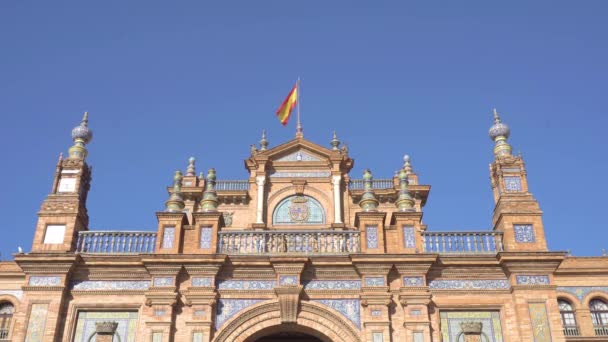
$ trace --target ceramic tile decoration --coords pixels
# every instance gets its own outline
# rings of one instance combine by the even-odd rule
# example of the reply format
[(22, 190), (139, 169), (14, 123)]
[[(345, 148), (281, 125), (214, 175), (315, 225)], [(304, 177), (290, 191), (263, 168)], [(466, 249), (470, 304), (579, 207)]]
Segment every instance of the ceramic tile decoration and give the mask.
[(424, 337), (423, 332), (413, 332), (413, 342), (424, 342)]
[(383, 342), (383, 336), (382, 332), (373, 332), (372, 336), (373, 336), (372, 342)]
[(505, 176), (504, 178), (505, 190), (507, 192), (521, 192), (522, 190), (521, 177), (517, 176)]
[(521, 285), (548, 285), (550, 284), (550, 280), (548, 275), (517, 275), (516, 278), (516, 284)]
[(201, 227), (200, 238), (200, 248), (203, 249), (207, 249), (211, 248), (212, 240), (212, 227)]
[(149, 289), (150, 285), (150, 281), (145, 280), (143, 281), (118, 281), (108, 280), (106, 281), (102, 280), (100, 281), (75, 281), (71, 283), (72, 287), (72, 290), (80, 290), (84, 291), (91, 290), (145, 290)]
[(425, 286), (424, 282), (424, 278), (421, 276), (406, 276), (404, 277), (403, 278), (403, 286), (406, 287), (420, 287)]
[(304, 283), (304, 289), (307, 290), (356, 290), (361, 289), (361, 280), (312, 280)]
[(31, 276), (29, 279), (28, 285), (33, 286), (60, 286), (61, 284), (61, 277), (59, 276)]
[(10, 295), (15, 297), (21, 300), (23, 296), (23, 291), (21, 290), (0, 290), (0, 295)]
[(277, 161), (321, 161), (321, 159), (306, 152), (299, 150), (295, 152), (286, 156), (277, 159)]
[(299, 276), (292, 275), (289, 275), (285, 276), (280, 276), (279, 279), (279, 284), (282, 286), (297, 285), (299, 284), (298, 277)]
[(603, 292), (608, 294), (608, 287), (594, 286), (576, 286), (572, 287), (557, 287), (557, 292), (566, 292), (571, 294), (577, 297), (579, 301), (583, 301), (586, 296), (591, 292)]
[(508, 280), (470, 280), (434, 280), (429, 283), (429, 288), (434, 289), (454, 289), (467, 290), (471, 289), (478, 290), (500, 290), (509, 289), (510, 285)]
[(205, 316), (206, 314), (206, 310), (204, 309), (196, 309), (198, 310), (194, 310), (193, 315), (196, 316)]
[(162, 332), (154, 332), (152, 336), (152, 342), (163, 342), (162, 340), (162, 336), (163, 336)]
[(523, 243), (530, 243), (535, 242), (535, 236), (533, 226), (528, 224), (518, 224), (513, 226), (514, 230), (515, 238), (516, 242)]
[(271, 179), (272, 178), (321, 178), (328, 177), (332, 174), (331, 173), (330, 171), (313, 171), (309, 172), (275, 172), (270, 174)]
[(380, 310), (371, 310), (370, 315), (373, 317), (378, 317), (382, 316), (382, 311)]
[(29, 319), (25, 341), (30, 342), (43, 342), (44, 332), (45, 332), (48, 309), (48, 304), (36, 303), (31, 305), (31, 310), (29, 315)]
[(422, 313), (422, 311), (418, 309), (412, 309), (414, 310), (410, 310), (410, 315), (415, 316), (420, 316)]
[(504, 342), (503, 338), (499, 312), (495, 311), (440, 311), (440, 325), (443, 341), (450, 342), (463, 341), (463, 339), (457, 339), (462, 332), (460, 324), (464, 322), (469, 322), (473, 321), (482, 323), (482, 341), (493, 342)]
[(373, 249), (378, 248), (378, 227), (376, 226), (367, 226), (365, 227), (366, 231), (366, 238), (367, 248), (369, 249)]
[(203, 332), (194, 332), (192, 338), (192, 342), (203, 342)]
[(164, 316), (166, 313), (167, 312), (163, 309), (157, 309), (155, 310), (154, 311), (154, 316), (159, 316), (157, 317)]
[(403, 229), (404, 247), (407, 248), (414, 248), (416, 247), (415, 242), (415, 229), (413, 226), (405, 225), (401, 228)]
[(168, 249), (173, 248), (175, 237), (175, 227), (165, 227), (164, 230), (163, 238), (162, 243), (162, 248), (164, 249)]
[(213, 285), (213, 278), (211, 277), (193, 277), (192, 280), (192, 286), (199, 287), (212, 287)]
[(153, 286), (158, 287), (164, 287), (173, 286), (174, 284), (174, 277), (155, 277), (153, 280)]
[(529, 310), (532, 324), (532, 329), (534, 338), (534, 342), (550, 342), (552, 341), (545, 303), (528, 303)]
[(243, 310), (253, 305), (264, 300), (261, 299), (219, 299), (217, 302), (215, 326), (217, 330), (227, 321), (238, 312)]
[(383, 277), (365, 277), (365, 286), (371, 287), (380, 286), (385, 286), (385, 278)]
[(122, 342), (135, 342), (138, 317), (138, 313), (135, 311), (79, 311), (77, 321), (74, 342), (88, 342), (89, 337), (96, 331), (95, 324), (96, 322), (113, 321), (119, 323), (116, 332)]
[(360, 318), (360, 299), (313, 299), (312, 301), (320, 303), (329, 307), (339, 312), (343, 315), (354, 324), (357, 328), (361, 329)]
[(276, 285), (276, 280), (224, 280), (217, 283), (217, 288), (221, 290), (272, 290)]
[(294, 195), (283, 199), (276, 207), (273, 213), (273, 223), (276, 224), (288, 225), (307, 224), (321, 224), (325, 223), (325, 212), (322, 205), (315, 199), (313, 197), (307, 196)]

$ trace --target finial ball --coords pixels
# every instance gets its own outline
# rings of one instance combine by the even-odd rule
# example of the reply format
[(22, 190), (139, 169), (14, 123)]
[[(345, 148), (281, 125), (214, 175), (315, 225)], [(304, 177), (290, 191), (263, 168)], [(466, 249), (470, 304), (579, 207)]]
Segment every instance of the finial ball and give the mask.
[(410, 156), (407, 154), (406, 153), (403, 157), (403, 161), (407, 163), (408, 162), (410, 161)]
[(188, 161), (191, 163), (195, 162), (195, 158), (194, 157), (190, 157)]

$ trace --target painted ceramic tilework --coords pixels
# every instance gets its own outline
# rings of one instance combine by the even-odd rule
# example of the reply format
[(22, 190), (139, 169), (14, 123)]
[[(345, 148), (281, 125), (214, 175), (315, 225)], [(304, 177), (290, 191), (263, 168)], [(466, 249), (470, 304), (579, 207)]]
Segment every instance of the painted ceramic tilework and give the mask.
[(43, 337), (45, 330), (47, 316), (48, 310), (48, 304), (32, 304), (30, 313), (28, 326), (27, 328), (26, 341), (31, 342), (43, 342)]
[(367, 248), (369, 249), (373, 249), (378, 248), (378, 227), (376, 226), (367, 226), (365, 227), (366, 231), (366, 236)]
[(138, 290), (147, 290), (150, 286), (150, 282), (146, 280), (147, 281), (111, 281), (76, 281), (72, 283), (72, 290)]
[(174, 278), (172, 277), (155, 277), (153, 280), (153, 286), (158, 287), (162, 287), (173, 286), (174, 284)]
[(192, 286), (199, 287), (212, 287), (213, 285), (213, 278), (211, 277), (193, 277), (192, 280)]
[(385, 286), (385, 281), (384, 277), (365, 277), (365, 286), (371, 287), (378, 286)]
[(22, 299), (23, 295), (23, 291), (21, 290), (0, 290), (0, 295), (10, 295), (15, 297), (19, 299)]
[(496, 290), (509, 289), (510, 285), (508, 280), (434, 280), (429, 283), (429, 287), (432, 289), (467, 289), (490, 290)]
[(322, 160), (317, 157), (302, 151), (298, 151), (283, 157), (282, 157), (276, 160), (279, 161), (319, 161)]
[(289, 275), (285, 276), (280, 276), (279, 279), (279, 284), (282, 285), (297, 285), (299, 284), (298, 279), (298, 277), (294, 275)]
[(410, 315), (415, 316), (420, 316), (422, 313), (422, 311), (417, 309), (413, 310), (411, 310), (410, 313)]
[(494, 311), (471, 311), (467, 312), (463, 311), (442, 311), (440, 313), (441, 331), (444, 342), (462, 342), (464, 339), (456, 340), (462, 331), (460, 325), (461, 323), (473, 321), (482, 323), (482, 335), (485, 335), (486, 339), (481, 338), (483, 341), (494, 342), (503, 342), (502, 332), (499, 313)]
[(237, 313), (242, 310), (253, 305), (262, 301), (261, 299), (219, 299), (217, 303), (216, 317), (215, 324), (216, 329), (219, 329), (222, 325), (224, 323)]
[(403, 277), (403, 286), (408, 287), (408, 286), (417, 287), (425, 286), (424, 282), (424, 278), (420, 276), (416, 276), (412, 277)]
[(164, 249), (168, 249), (173, 248), (175, 236), (175, 227), (165, 227), (164, 230), (163, 238), (162, 243), (162, 248)]
[(595, 291), (608, 293), (608, 287), (604, 287), (592, 286), (584, 287), (581, 286), (577, 287), (557, 287), (557, 292), (561, 291), (569, 293), (574, 295), (575, 296), (581, 301), (591, 292), (595, 292)]
[(370, 313), (372, 317), (377, 317), (382, 316), (382, 311), (380, 310), (372, 310)]
[(514, 225), (514, 230), (515, 238), (516, 242), (523, 243), (528, 243), (535, 242), (535, 236), (534, 232), (533, 227), (532, 225)]
[(27, 283), (31, 286), (57, 286), (61, 285), (61, 277), (59, 276), (31, 276), (29, 279), (29, 283)]
[(295, 224), (321, 224), (325, 223), (325, 213), (321, 204), (315, 199), (309, 196), (299, 196), (295, 195), (283, 199), (276, 207), (273, 214), (273, 223), (278, 224), (292, 225)]
[(304, 283), (304, 289), (307, 290), (356, 290), (361, 289), (361, 280), (312, 280)]
[(383, 342), (383, 336), (382, 332), (373, 332), (373, 337), (372, 341), (375, 342)]
[(414, 332), (413, 335), (413, 342), (424, 342), (424, 336), (422, 332)]
[(203, 249), (207, 249), (211, 248), (212, 238), (212, 227), (201, 227), (200, 238), (200, 248)]
[(339, 312), (352, 322), (356, 327), (360, 329), (360, 300), (356, 299), (315, 299), (312, 301), (320, 303), (329, 307)]
[(403, 229), (404, 247), (407, 248), (415, 248), (415, 230), (413, 226), (409, 226), (405, 225), (401, 228)]
[(88, 342), (89, 337), (96, 331), (95, 322), (112, 321), (119, 323), (116, 332), (119, 336), (121, 342), (135, 342), (138, 317), (138, 312), (126, 312), (80, 311), (78, 315), (74, 342)]
[(331, 173), (330, 171), (319, 171), (315, 172), (275, 172), (270, 175), (271, 178), (321, 178), (328, 177), (332, 174)]
[(528, 303), (529, 310), (532, 323), (532, 327), (534, 338), (534, 342), (552, 342), (550, 328), (547, 315), (545, 303)]
[(192, 342), (203, 342), (203, 332), (194, 332), (192, 338)]
[(508, 192), (518, 192), (522, 191), (521, 178), (518, 176), (505, 176), (504, 179), (505, 186), (505, 190)]
[(516, 283), (519, 285), (549, 285), (550, 281), (549, 276), (545, 275), (517, 275), (516, 278)]
[(152, 338), (152, 342), (162, 342), (162, 332), (154, 332)]
[(276, 281), (272, 280), (225, 280), (223, 281), (219, 281), (217, 285), (218, 289), (227, 290), (272, 290), (276, 285)]

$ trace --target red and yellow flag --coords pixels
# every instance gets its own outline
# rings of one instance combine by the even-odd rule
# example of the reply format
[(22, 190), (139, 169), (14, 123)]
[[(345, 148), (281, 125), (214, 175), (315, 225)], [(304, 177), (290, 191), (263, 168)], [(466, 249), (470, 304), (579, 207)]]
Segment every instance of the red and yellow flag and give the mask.
[(297, 93), (298, 91), (297, 83), (296, 83), (281, 105), (279, 109), (277, 110), (276, 114), (282, 125), (287, 125), (290, 116), (293, 109), (296, 105), (298, 97)]

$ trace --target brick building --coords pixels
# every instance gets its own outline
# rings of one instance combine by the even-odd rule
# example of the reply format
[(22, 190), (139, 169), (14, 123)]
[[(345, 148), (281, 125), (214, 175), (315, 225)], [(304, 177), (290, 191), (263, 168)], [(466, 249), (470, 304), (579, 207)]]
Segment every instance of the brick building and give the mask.
[(222, 180), (213, 169), (197, 175), (193, 158), (184, 173), (176, 171), (164, 212), (157, 212), (157, 232), (89, 230), (86, 202), (91, 180), (86, 145), (92, 138), (87, 116), (72, 132), (74, 143), (65, 159), (58, 160), (52, 190), (40, 207), (31, 252), (15, 254), (14, 260), (0, 263), (0, 341), (125, 341), (227, 341), (268, 342), (275, 341), (372, 342), (498, 341), (608, 341), (608, 257), (574, 257), (547, 249), (540, 206), (529, 191), (523, 158), (512, 155), (508, 141), (509, 129), (496, 114), (489, 134), (495, 145), (490, 177), (495, 203), (491, 230), (472, 232), (440, 232), (428, 230), (421, 217), (431, 188), (420, 180), (406, 155), (401, 171), (392, 178), (374, 179), (368, 170), (362, 176), (349, 174), (354, 162), (335, 136), (327, 148), (306, 140), (300, 129), (293, 140), (269, 149), (265, 136), (244, 163), (249, 176), (243, 180)]

